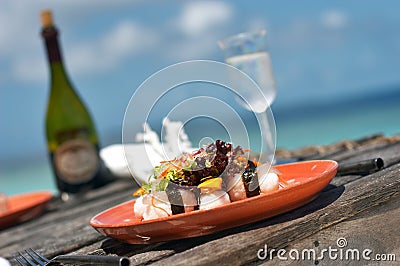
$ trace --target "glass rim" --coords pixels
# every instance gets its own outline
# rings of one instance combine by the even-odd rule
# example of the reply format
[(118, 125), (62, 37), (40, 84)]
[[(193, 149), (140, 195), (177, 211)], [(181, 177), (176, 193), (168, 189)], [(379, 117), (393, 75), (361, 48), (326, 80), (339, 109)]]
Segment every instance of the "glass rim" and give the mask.
[(263, 29), (258, 30), (241, 32), (237, 34), (232, 35), (218, 41), (218, 44), (222, 47), (226, 46), (227, 43), (237, 40), (244, 39), (248, 39), (248, 38), (257, 36), (260, 37), (264, 37), (267, 33), (267, 29), (263, 28)]

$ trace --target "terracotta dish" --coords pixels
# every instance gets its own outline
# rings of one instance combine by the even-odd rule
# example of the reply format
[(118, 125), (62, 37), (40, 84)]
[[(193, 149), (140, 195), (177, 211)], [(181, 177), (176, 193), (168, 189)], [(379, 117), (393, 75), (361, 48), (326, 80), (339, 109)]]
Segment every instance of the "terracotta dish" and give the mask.
[(290, 186), (268, 193), (223, 205), (210, 210), (199, 210), (146, 221), (141, 221), (135, 218), (133, 208), (135, 200), (129, 201), (104, 211), (91, 219), (90, 224), (100, 233), (127, 243), (136, 244), (165, 241), (211, 234), (226, 229), (266, 219), (292, 210), (306, 204), (316, 198), (323, 188), (328, 185), (336, 173), (338, 165), (336, 161), (322, 160), (315, 160), (274, 166), (281, 172), (281, 177), (288, 182)]
[(51, 192), (43, 191), (38, 192), (33, 192), (27, 193), (11, 196), (6, 198), (6, 211), (0, 213), (0, 229), (8, 227), (15, 224), (29, 220), (36, 217), (41, 214), (44, 210), (47, 203), (53, 196)]

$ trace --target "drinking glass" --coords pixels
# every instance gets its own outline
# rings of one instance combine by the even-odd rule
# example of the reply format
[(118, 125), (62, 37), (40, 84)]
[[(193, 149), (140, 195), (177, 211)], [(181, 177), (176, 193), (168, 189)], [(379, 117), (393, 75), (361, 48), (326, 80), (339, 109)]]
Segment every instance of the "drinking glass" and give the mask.
[[(265, 97), (264, 99), (256, 96), (255, 90), (248, 90), (242, 95), (243, 99), (238, 99), (239, 103), (246, 108), (256, 113), (260, 114), (260, 122), (266, 133), (263, 136), (268, 147), (263, 147), (264, 154), (272, 154), (275, 150), (275, 144), (272, 132), (275, 128), (271, 128), (269, 119), (266, 111), (274, 100), (276, 95), (275, 81), (274, 77), (269, 53), (266, 44), (266, 35), (267, 31), (264, 29), (256, 32), (246, 32), (231, 36), (218, 42), (220, 47), (224, 53), (226, 63), (237, 68), (245, 73), (257, 83)], [(240, 77), (230, 76), (234, 83), (240, 83)], [(242, 100), (246, 99), (247, 103)]]

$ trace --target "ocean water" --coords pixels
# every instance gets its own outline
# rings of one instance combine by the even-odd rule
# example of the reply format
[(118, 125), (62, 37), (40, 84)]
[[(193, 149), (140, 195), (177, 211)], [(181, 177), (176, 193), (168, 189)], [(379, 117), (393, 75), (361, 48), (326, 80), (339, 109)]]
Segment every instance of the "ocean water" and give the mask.
[(360, 99), (359, 102), (350, 102), (328, 106), (311, 107), (302, 111), (302, 108), (291, 110), (292, 114), (276, 115), (275, 118), (277, 130), (277, 146), (291, 149), (311, 145), (318, 145), (329, 144), (346, 139), (355, 139), (364, 137), (372, 134), (379, 133), (386, 135), (400, 134), (400, 125), (399, 121), (400, 115), (400, 94), (387, 95), (389, 96), (382, 99), (370, 97), (372, 99)]
[[(277, 147), (282, 148), (293, 149), (310, 145), (319, 145), (330, 144), (345, 139), (354, 139), (377, 133), (382, 133), (386, 135), (391, 135), (400, 133), (400, 126), (399, 122), (400, 112), (400, 93), (396, 93), (379, 98), (363, 98), (358, 101), (344, 102), (339, 104), (321, 105), (317, 105), (274, 111), (274, 106), (273, 108), (276, 126)], [(55, 193), (57, 192), (47, 155), (38, 156), (39, 159), (27, 161), (20, 164), (11, 164), (4, 167), (0, 171), (0, 192), (10, 195), (37, 190), (49, 190)], [(189, 129), (188, 133), (189, 137), (197, 137)], [(250, 132), (250, 137), (256, 137), (257, 131)], [(196, 132), (201, 132), (198, 128)]]

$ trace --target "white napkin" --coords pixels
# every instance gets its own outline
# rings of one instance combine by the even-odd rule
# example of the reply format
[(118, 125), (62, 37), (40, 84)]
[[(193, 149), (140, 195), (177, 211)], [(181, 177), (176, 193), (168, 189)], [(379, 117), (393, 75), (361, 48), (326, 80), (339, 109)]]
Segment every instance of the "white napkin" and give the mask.
[(0, 266), (11, 266), (11, 265), (8, 260), (7, 260), (4, 258), (0, 257)]
[(158, 134), (152, 130), (148, 124), (144, 124), (144, 132), (136, 134), (136, 139), (137, 143), (123, 144), (115, 144), (105, 147), (100, 150), (100, 156), (103, 161), (112, 174), (119, 177), (134, 177), (140, 183), (147, 182), (149, 177), (153, 172), (153, 168), (161, 163), (161, 161), (168, 160), (178, 156), (184, 152), (189, 152), (193, 151), (192, 145), (183, 129), (183, 123), (178, 121), (171, 121), (164, 117), (163, 123), (163, 127), (165, 131), (163, 144), (161, 143)]

